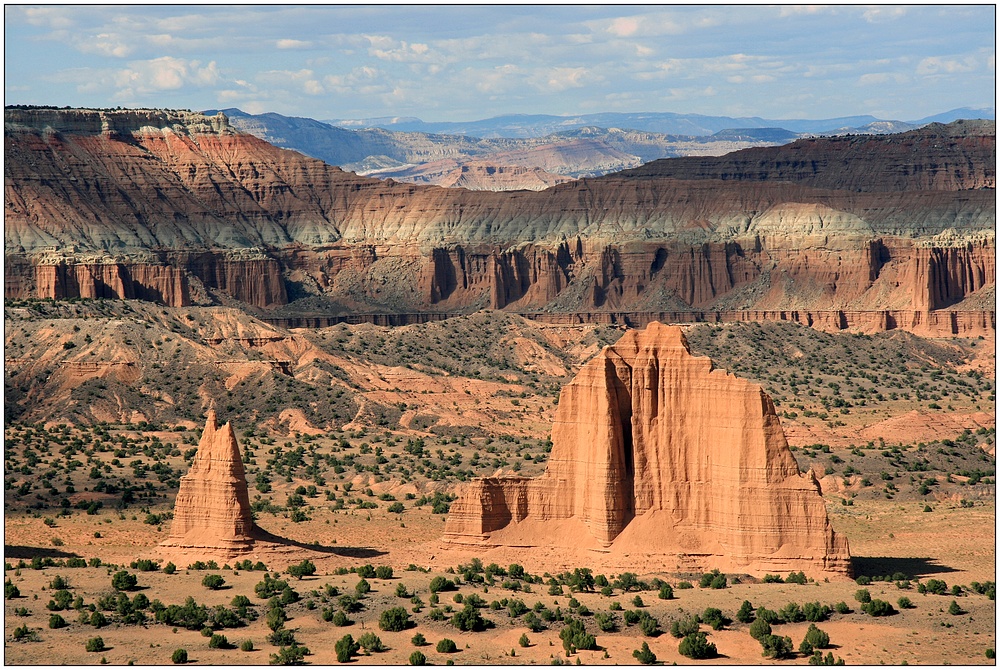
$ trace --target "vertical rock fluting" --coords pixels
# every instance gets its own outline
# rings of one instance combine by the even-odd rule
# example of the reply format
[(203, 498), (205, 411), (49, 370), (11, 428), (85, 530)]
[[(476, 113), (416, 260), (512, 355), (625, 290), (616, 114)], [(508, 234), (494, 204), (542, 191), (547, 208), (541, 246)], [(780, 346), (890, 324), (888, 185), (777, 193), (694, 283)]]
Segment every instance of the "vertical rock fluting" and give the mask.
[(473, 481), (454, 504), (444, 531), (446, 542), (492, 546), (561, 546), (609, 550), (618, 554), (639, 553), (674, 556), (676, 568), (726, 568), (752, 571), (798, 569), (839, 573), (849, 572), (850, 560), (846, 538), (833, 533), (815, 478), (800, 472), (786, 442), (772, 402), (759, 386), (712, 367), (709, 358), (691, 356), (680, 328), (653, 323), (644, 331), (631, 331), (591, 361), (562, 392), (553, 431), (553, 447), (546, 473), (537, 479), (495, 477)]
[(181, 478), (180, 487), (176, 500), (170, 536), (161, 546), (185, 549), (238, 553), (252, 549), (254, 542), (254, 526), (243, 465), (237, 440), (230, 423), (218, 427), (215, 410), (209, 410), (205, 428), (190, 470)]

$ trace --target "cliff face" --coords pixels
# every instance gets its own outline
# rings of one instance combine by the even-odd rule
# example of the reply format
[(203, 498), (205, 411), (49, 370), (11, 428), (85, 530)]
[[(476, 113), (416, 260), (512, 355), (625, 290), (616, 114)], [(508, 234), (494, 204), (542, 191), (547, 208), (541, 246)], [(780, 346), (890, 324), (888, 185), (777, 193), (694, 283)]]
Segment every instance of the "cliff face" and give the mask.
[(899, 135), (807, 140), (783, 147), (749, 150), (718, 158), (662, 160), (631, 171), (559, 185), (540, 192), (474, 192), (366, 179), (233, 131), (224, 117), (148, 110), (114, 112), (8, 109), (5, 123), (5, 215), (6, 295), (135, 297), (185, 305), (196, 282), (263, 309), (287, 303), (286, 279), (295, 281), (301, 290), (365, 312), (461, 311), (483, 306), (528, 311), (839, 310), (932, 310), (946, 308), (993, 284), (995, 261), (995, 140), (992, 126), (954, 124)]
[(643, 332), (632, 331), (587, 364), (562, 393), (552, 435), (553, 447), (546, 474), (536, 479), (497, 477), (473, 481), (453, 505), (443, 535), (448, 542), (489, 546), (566, 546), (605, 548), (613, 552), (660, 554), (680, 567), (705, 569), (725, 563), (727, 568), (755, 571), (800, 569), (842, 573), (850, 570), (847, 540), (832, 531), (815, 478), (800, 473), (787, 444), (770, 398), (758, 386), (713, 368), (710, 360), (691, 356), (680, 329), (653, 323)]

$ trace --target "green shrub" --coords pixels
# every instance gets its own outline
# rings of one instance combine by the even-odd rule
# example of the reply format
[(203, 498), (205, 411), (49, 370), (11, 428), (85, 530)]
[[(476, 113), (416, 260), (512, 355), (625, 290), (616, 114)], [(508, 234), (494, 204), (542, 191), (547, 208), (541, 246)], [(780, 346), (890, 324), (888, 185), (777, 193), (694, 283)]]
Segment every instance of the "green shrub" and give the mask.
[(793, 647), (791, 638), (787, 636), (779, 636), (771, 634), (764, 636), (759, 640), (762, 646), (762, 656), (775, 659), (783, 659), (791, 657), (793, 653)]
[(355, 593), (360, 596), (369, 593), (371, 590), (371, 585), (366, 579), (362, 578), (355, 586)]
[(575, 653), (578, 650), (591, 650), (596, 648), (596, 638), (586, 632), (583, 622), (577, 619), (569, 619), (567, 623), (560, 632), (560, 639), (562, 640), (565, 651), (569, 654)]
[(224, 586), (225, 580), (221, 575), (213, 574), (209, 574), (204, 577), (202, 581), (203, 586), (211, 590), (219, 590)]
[(677, 588), (682, 590), (689, 589), (693, 588), (693, 586), (690, 582), (686, 581), (681, 581), (677, 584)]
[(480, 631), (484, 630), (486, 626), (486, 622), (482, 617), (476, 607), (471, 604), (466, 604), (462, 610), (455, 613), (451, 619), (451, 624), (455, 627), (462, 631)]
[(760, 641), (765, 637), (772, 635), (772, 629), (769, 623), (765, 619), (758, 618), (750, 625), (749, 634), (756, 640)]
[(851, 609), (849, 607), (844, 601), (839, 601), (834, 607), (838, 614), (846, 614), (851, 613)]
[(411, 638), (411, 642), (413, 645), (418, 647), (425, 646), (427, 643), (425, 636), (421, 633), (418, 632)]
[(661, 599), (673, 599), (674, 597), (673, 589), (670, 584), (664, 583), (659, 587), (658, 597)]
[(736, 614), (736, 620), (742, 623), (751, 623), (755, 618), (754, 613), (754, 609), (751, 602), (745, 599)]
[[(171, 562), (169, 562), (164, 566), (163, 570), (166, 574), (171, 575), (176, 572), (176, 565)], [(182, 651), (184, 650), (179, 650)]]
[(804, 573), (800, 571), (797, 573), (793, 572), (784, 580), (788, 583), (793, 583), (801, 585), (807, 584), (808, 580)]
[(992, 648), (988, 648), (985, 652), (985, 657), (988, 659), (995, 659), (995, 650)]
[(375, 577), (379, 579), (386, 580), (393, 578), (393, 571), (392, 567), (388, 566), (380, 566), (375, 569)]
[(713, 643), (709, 643), (706, 634), (702, 632), (698, 632), (687, 635), (681, 642), (677, 652), (686, 657), (694, 659), (700, 659), (711, 658), (717, 655), (717, 648)]
[(114, 574), (112, 578), (112, 586), (115, 590), (122, 591), (127, 591), (135, 589), (137, 585), (137, 577), (123, 570)]
[(826, 620), (829, 616), (831, 611), (828, 605), (822, 605), (818, 602), (805, 603), (803, 607), (804, 616), (806, 621), (815, 622), (820, 622)]
[(960, 615), (965, 613), (955, 600), (952, 600), (950, 604), (948, 609), (948, 613), (952, 615)]
[(799, 647), (799, 652), (805, 655), (811, 655), (815, 649), (824, 649), (830, 646), (830, 639), (828, 634), (815, 626), (816, 625), (811, 623), (804, 638)]
[(895, 610), (890, 603), (878, 599), (874, 599), (862, 606), (862, 611), (874, 617), (888, 616), (894, 614)]
[(101, 652), (106, 650), (105, 643), (101, 637), (95, 637), (87, 640), (85, 647), (87, 652)]
[(174, 664), (183, 664), (187, 663), (188, 659), (188, 654), (186, 650), (182, 648), (177, 648), (172, 654), (171, 659)]
[(303, 664), (305, 655), (310, 653), (308, 648), (295, 643), (289, 646), (282, 646), (276, 654), (270, 654), (269, 664), (274, 665), (299, 665)]
[(639, 622), (639, 626), (644, 635), (649, 637), (653, 637), (659, 634), (658, 620), (645, 612), (642, 611)]
[(341, 638), (335, 645), (336, 656), (339, 663), (348, 663), (354, 655), (356, 655), (360, 648), (359, 644), (355, 642), (352, 636), (349, 634)]
[(705, 609), (705, 610), (701, 617), (702, 622), (710, 626), (715, 630), (719, 630), (725, 627), (729, 622), (720, 609), (710, 607)]
[(366, 564), (357, 568), (357, 575), (362, 578), (371, 578), (375, 577), (375, 569), (371, 564)]
[(17, 586), (13, 584), (11, 580), (7, 579), (4, 583), (5, 595), (5, 600), (20, 598), (20, 592)]
[(437, 653), (453, 653), (457, 650), (457, 646), (455, 642), (447, 638), (443, 638), (437, 643), (436, 648)]
[(614, 632), (617, 628), (617, 622), (612, 614), (608, 613), (598, 612), (594, 618), (596, 623), (602, 632)]
[(897, 603), (900, 609), (909, 609), (913, 607), (912, 602), (909, 598), (904, 596), (898, 599)]
[(52, 614), (49, 619), (48, 626), (51, 629), (57, 629), (62, 628), (68, 626), (65, 620), (60, 614)]
[(845, 665), (844, 659), (838, 658), (835, 662), (833, 652), (828, 652), (824, 658), (823, 653), (817, 649), (809, 659), (809, 665), (818, 666), (840, 666)]
[(643, 641), (641, 649), (634, 650), (632, 654), (640, 663), (646, 665), (656, 663), (656, 656), (649, 648), (647, 643)]
[[(408, 661), (409, 665), (416, 666), (420, 666), (425, 665), (427, 660), (425, 655), (419, 651), (413, 651), (410, 655)], [(402, 503), (394, 503), (394, 505), (398, 505), (402, 508)]]
[(303, 560), (302, 562), (288, 567), (288, 571), (289, 575), (294, 577), (299, 580), (306, 576), (311, 576), (315, 574), (316, 570), (316, 566), (309, 560)]
[(787, 623), (797, 623), (805, 620), (805, 615), (800, 606), (796, 603), (788, 603), (785, 607), (781, 609), (779, 613), (782, 619)]
[(936, 595), (945, 595), (948, 589), (946, 582), (936, 579), (929, 579), (924, 585), (926, 591)]
[(335, 626), (342, 627), (347, 626), (353, 624), (342, 610), (338, 610), (332, 617), (332, 622)]
[(448, 591), (455, 590), (455, 586), (454, 582), (441, 576), (437, 576), (432, 579), (429, 585), (429, 590), (434, 594), (443, 591)]
[(241, 651), (245, 652), (249, 652), (254, 650), (254, 645), (252, 640), (246, 638), (240, 645)]
[(756, 611), (756, 619), (763, 620), (770, 624), (782, 623), (780, 615), (776, 612), (763, 607), (758, 607)]
[(854, 598), (858, 602), (864, 604), (871, 602), (872, 598), (868, 589), (860, 589), (856, 591)]
[(699, 623), (696, 617), (691, 617), (686, 619), (673, 621), (670, 628), (670, 634), (676, 638), (682, 638), (699, 631)]
[(519, 647), (526, 648), (530, 646), (530, 641), (528, 636), (523, 632), (518, 641)]
[(227, 649), (232, 648), (228, 641), (225, 635), (219, 634), (213, 634), (210, 639), (209, 644), (209, 648)]
[(401, 607), (394, 607), (386, 610), (381, 613), (379, 621), (379, 626), (381, 630), (395, 632), (405, 630), (410, 624), (410, 618), (405, 608)]
[(358, 644), (367, 652), (381, 652), (386, 650), (386, 648), (379, 637), (370, 631), (363, 634), (358, 640)]

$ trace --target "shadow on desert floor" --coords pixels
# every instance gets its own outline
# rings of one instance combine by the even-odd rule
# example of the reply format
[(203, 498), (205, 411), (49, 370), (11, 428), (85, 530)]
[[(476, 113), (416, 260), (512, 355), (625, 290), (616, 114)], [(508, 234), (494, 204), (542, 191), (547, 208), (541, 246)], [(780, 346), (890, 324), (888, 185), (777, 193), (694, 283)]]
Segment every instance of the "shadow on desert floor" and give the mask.
[(944, 573), (958, 572), (958, 570), (949, 566), (940, 564), (936, 558), (888, 557), (872, 557), (852, 556), (852, 565), (855, 576), (865, 575), (872, 576), (892, 575), (896, 573), (903, 573), (909, 578), (919, 578)]
[(72, 552), (68, 552), (50, 548), (19, 545), (4, 545), (4, 557), (7, 559), (31, 559), (37, 556), (41, 558), (80, 558), (79, 554)]
[(275, 535), (258, 527), (254, 527), (253, 536), (255, 540), (285, 547), (292, 547), (305, 550), (353, 558), (373, 558), (387, 554), (389, 552), (367, 547), (341, 547), (306, 543)]

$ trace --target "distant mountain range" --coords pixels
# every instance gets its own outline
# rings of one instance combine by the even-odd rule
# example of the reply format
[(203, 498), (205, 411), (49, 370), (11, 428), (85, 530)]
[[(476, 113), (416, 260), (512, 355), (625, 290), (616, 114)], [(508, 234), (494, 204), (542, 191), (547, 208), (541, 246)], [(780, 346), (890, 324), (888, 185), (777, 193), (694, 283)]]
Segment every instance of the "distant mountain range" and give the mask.
[(824, 134), (862, 129), (870, 124), (889, 123), (905, 126), (890, 132), (898, 132), (934, 122), (946, 123), (960, 119), (995, 119), (995, 109), (976, 109), (964, 107), (916, 120), (907, 121), (883, 120), (870, 115), (851, 116), (817, 120), (799, 119), (766, 119), (758, 117), (732, 117), (664, 112), (642, 113), (600, 113), (569, 116), (541, 115), (504, 115), (482, 120), (463, 122), (427, 122), (411, 117), (382, 117), (366, 119), (334, 119), (325, 122), (344, 128), (368, 128), (377, 127), (395, 131), (469, 135), (482, 138), (502, 137), (521, 138), (542, 136), (585, 126), (627, 129), (669, 134), (703, 136), (734, 128), (781, 128), (795, 133), (810, 134)]
[(739, 149), (785, 144), (805, 135), (882, 134), (908, 131), (930, 122), (963, 118), (994, 118), (994, 110), (959, 109), (911, 122), (880, 120), (868, 115), (818, 120), (770, 120), (757, 117), (719, 117), (665, 113), (607, 113), (565, 117), (545, 115), (507, 115), (479, 121), (428, 123), (413, 118), (387, 117), (373, 119), (325, 121), (270, 113), (253, 115), (236, 108), (205, 111), (206, 115), (224, 111), (233, 127), (280, 147), (292, 149), (362, 175), (413, 183), (461, 186), (477, 190), (538, 190), (565, 180), (596, 176), (639, 166), (655, 159), (688, 156), (719, 156)]

